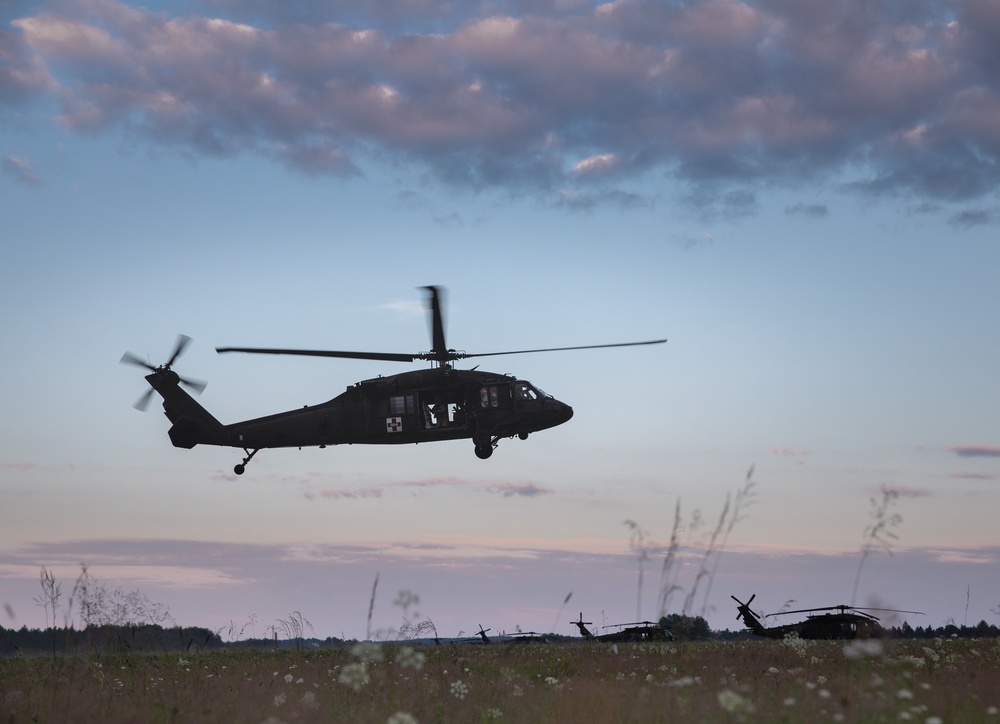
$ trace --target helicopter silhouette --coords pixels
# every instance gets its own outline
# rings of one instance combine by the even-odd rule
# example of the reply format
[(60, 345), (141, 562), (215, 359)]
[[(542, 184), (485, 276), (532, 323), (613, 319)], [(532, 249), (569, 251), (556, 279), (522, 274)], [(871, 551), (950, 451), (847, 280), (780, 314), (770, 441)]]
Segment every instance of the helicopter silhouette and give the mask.
[(596, 635), (585, 627), (593, 623), (583, 621), (581, 612), (578, 620), (573, 622), (578, 628), (582, 636), (589, 641), (616, 643), (624, 642), (669, 641), (675, 640), (672, 632), (656, 623), (650, 621), (616, 624), (605, 626), (604, 629), (622, 627), (619, 631)]
[(308, 356), (404, 362), (431, 361), (432, 368), (361, 381), (328, 402), (232, 424), (222, 424), (182, 388), (182, 384), (197, 393), (205, 389), (205, 383), (179, 376), (172, 368), (191, 340), (181, 334), (167, 363), (155, 366), (127, 351), (120, 361), (150, 370), (145, 378), (151, 387), (134, 406), (144, 410), (154, 391), (162, 397), (164, 413), (172, 424), (167, 434), (175, 447), (190, 449), (199, 444), (243, 449), (245, 456), (232, 470), (239, 476), (259, 450), (268, 448), (321, 447), (345, 444), (409, 444), (472, 438), (477, 458), (489, 459), (500, 439), (517, 437), (524, 441), (530, 434), (565, 423), (573, 416), (573, 409), (522, 378), (478, 370), (460, 370), (453, 367), (453, 361), (475, 357), (661, 344), (664, 340), (470, 354), (446, 347), (440, 286), (425, 286), (431, 319), (431, 351), (409, 354), (269, 348), (217, 347), (216, 352)]
[(802, 639), (820, 640), (845, 639), (862, 639), (881, 638), (886, 636), (886, 631), (879, 623), (879, 618), (865, 611), (886, 611), (922, 615), (921, 612), (882, 608), (861, 608), (844, 605), (787, 611), (766, 615), (764, 618), (802, 613), (809, 614), (804, 621), (771, 627), (765, 627), (758, 616), (749, 607), (756, 596), (755, 593), (745, 604), (734, 596), (730, 596), (738, 605), (737, 619), (742, 619), (748, 630), (754, 635), (768, 638), (781, 639), (794, 634)]

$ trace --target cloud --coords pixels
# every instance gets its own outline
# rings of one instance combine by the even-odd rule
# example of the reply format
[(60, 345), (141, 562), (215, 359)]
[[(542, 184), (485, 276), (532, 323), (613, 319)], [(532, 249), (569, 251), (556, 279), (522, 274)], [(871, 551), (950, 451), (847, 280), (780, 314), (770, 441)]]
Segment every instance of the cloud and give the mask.
[(954, 214), (949, 217), (949, 222), (954, 225), (963, 228), (968, 229), (976, 227), (989, 225), (995, 222), (998, 218), (998, 213), (990, 209), (967, 209)]
[(811, 451), (793, 448), (783, 447), (774, 447), (769, 450), (769, 454), (776, 457), (795, 458), (801, 458), (808, 457)]
[(28, 462), (13, 462), (11, 463), (6, 463), (0, 464), (0, 468), (15, 470), (22, 472), (39, 468), (39, 464)]
[(23, 157), (7, 156), (3, 161), (3, 170), (21, 184), (30, 186), (42, 184), (42, 180), (35, 170), (31, 161)]
[(914, 498), (931, 496), (931, 491), (925, 488), (920, 488), (902, 485), (895, 485), (893, 486), (885, 486), (884, 490), (900, 497), (905, 497)]
[(554, 491), (543, 486), (539, 486), (533, 483), (522, 483), (520, 484), (508, 483), (503, 484), (492, 484), (485, 486), (485, 490), (490, 493), (497, 493), (505, 497), (521, 496), (526, 497), (535, 497), (550, 494)]
[(382, 489), (377, 487), (369, 487), (352, 490), (348, 489), (337, 489), (333, 490), (329, 489), (320, 491), (319, 495), (324, 498), (333, 499), (351, 499), (378, 498), (382, 497)]
[(354, 500), (374, 498), (381, 498), (394, 490), (411, 489), (421, 490), (442, 487), (463, 487), (476, 492), (483, 492), (502, 495), (504, 497), (535, 497), (554, 493), (551, 489), (531, 482), (494, 482), (483, 484), (477, 484), (454, 478), (429, 478), (419, 480), (385, 483), (377, 485), (354, 488), (324, 489), (317, 493), (307, 492), (309, 500), (318, 497), (336, 500)]
[[(0, 78), (0, 96), (51, 93), (61, 106), (60, 122), (72, 130), (91, 133), (124, 128), (154, 143), (211, 156), (257, 154), (309, 175), (358, 176), (369, 163), (409, 164), (444, 183), (548, 194), (568, 208), (636, 201), (627, 181), (650, 172), (687, 188), (684, 198), (711, 218), (738, 218), (759, 211), (752, 185), (798, 187), (804, 182), (837, 181), (842, 189), (928, 208), (976, 204), (952, 216), (959, 227), (998, 222), (995, 206), (1000, 173), (1000, 21), (990, 0), (945, 0), (940, 3), (777, 3), (754, 0), (555, 2), (448, 3), (441, 0), (321, 3), (204, 0), (217, 16), (175, 15), (110, 1), (65, 0), (54, 8), (15, 20), (0, 44), (7, 69)], [(825, 204), (794, 204), (787, 213), (818, 217), (828, 213)]]
[(1000, 476), (992, 474), (969, 472), (961, 472), (959, 473), (954, 473), (950, 476), (957, 479), (980, 480), (997, 480)]
[(1000, 445), (965, 445), (952, 447), (950, 450), (960, 457), (1000, 457)]
[(793, 216), (800, 216), (812, 218), (826, 218), (829, 214), (829, 208), (824, 204), (807, 204), (799, 202), (785, 208), (786, 215)]

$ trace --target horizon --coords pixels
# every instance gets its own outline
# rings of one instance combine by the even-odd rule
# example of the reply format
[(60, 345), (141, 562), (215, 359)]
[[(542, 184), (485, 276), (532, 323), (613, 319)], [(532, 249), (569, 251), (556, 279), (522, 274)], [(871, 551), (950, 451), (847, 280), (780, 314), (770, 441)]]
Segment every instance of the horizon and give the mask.
[[(693, 591), (713, 629), (736, 617), (730, 594), (776, 611), (790, 600), (816, 606), (870, 603), (925, 612), (924, 625), (1000, 618), (1000, 423), (1000, 339), (995, 332), (1000, 295), (1000, 6), (989, 0), (947, 0), (929, 5), (787, 4), (749, 0), (511, 2), (268, 3), (244, 0), (30, 0), (0, 5), (0, 347), (0, 624), (37, 627), (40, 568), (69, 584), (84, 566), (105, 585), (143, 592), (185, 624), (217, 629), (252, 616), (272, 623), (298, 610), (326, 635), (366, 632), (373, 580), (380, 580), (371, 623), (387, 630), (419, 611), (444, 631), (561, 626), (571, 618), (623, 621), (660, 610), (660, 571), (680, 504), (681, 544), (669, 614)], [(262, 450), (238, 477), (239, 448), (172, 448), (159, 400), (143, 415), (130, 407), (148, 388), (139, 370), (118, 364), (126, 351), (160, 365), (181, 333), (194, 339), (174, 368), (208, 384), (198, 402), (225, 424), (328, 401), (356, 382), (421, 368), (380, 361), (217, 355), (226, 345), (415, 353), (432, 348), (420, 286), (447, 287), (447, 345), (472, 353), (669, 339), (662, 345), (490, 358), (481, 369), (523, 378), (574, 408), (571, 421), (521, 440), (502, 440), (489, 461), (476, 459), (471, 442)], [(730, 528), (712, 576), (697, 578), (718, 520), (753, 468), (755, 502)], [(893, 493), (876, 540), (869, 537), (885, 490)], [(639, 597), (637, 544), (648, 549)]]

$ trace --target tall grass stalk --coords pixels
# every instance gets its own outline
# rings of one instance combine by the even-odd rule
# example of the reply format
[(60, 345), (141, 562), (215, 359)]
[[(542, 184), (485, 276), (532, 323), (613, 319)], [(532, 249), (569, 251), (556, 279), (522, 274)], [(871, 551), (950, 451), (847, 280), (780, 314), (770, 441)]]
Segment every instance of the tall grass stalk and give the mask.
[(870, 512), (871, 522), (864, 530), (861, 551), (861, 556), (855, 578), (852, 594), (851, 605), (855, 605), (863, 567), (868, 557), (879, 549), (892, 556), (892, 544), (890, 540), (898, 540), (898, 536), (891, 530), (902, 522), (902, 517), (897, 513), (890, 513), (890, 509), (898, 499), (899, 491), (884, 485), (880, 487), (881, 497), (870, 497), (870, 503), (872, 508)]

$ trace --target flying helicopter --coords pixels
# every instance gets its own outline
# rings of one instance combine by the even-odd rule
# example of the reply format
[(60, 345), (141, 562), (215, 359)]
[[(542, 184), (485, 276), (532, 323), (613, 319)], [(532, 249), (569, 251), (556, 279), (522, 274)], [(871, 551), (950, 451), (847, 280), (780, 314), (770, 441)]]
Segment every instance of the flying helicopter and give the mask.
[(748, 630), (755, 635), (769, 638), (782, 639), (790, 635), (796, 635), (802, 639), (860, 639), (881, 638), (886, 636), (886, 630), (878, 623), (879, 619), (866, 611), (886, 611), (911, 614), (924, 615), (920, 612), (881, 608), (861, 608), (844, 605), (787, 611), (766, 615), (765, 618), (794, 614), (809, 614), (804, 621), (772, 627), (765, 627), (758, 616), (748, 607), (755, 597), (755, 593), (745, 604), (734, 596), (730, 596), (738, 603), (738, 612), (737, 619), (742, 619)]
[(581, 612), (578, 620), (573, 622), (578, 628), (585, 640), (614, 643), (627, 642), (662, 641), (672, 641), (674, 637), (672, 632), (656, 623), (649, 621), (608, 625), (603, 628), (620, 628), (620, 630), (604, 634), (596, 635), (585, 627), (593, 622), (583, 622)]
[(456, 370), (453, 361), (477, 357), (660, 344), (667, 339), (636, 342), (469, 354), (446, 347), (441, 287), (425, 286), (431, 321), (431, 351), (413, 354), (242, 347), (217, 347), (216, 352), (325, 357), (399, 362), (430, 361), (431, 368), (359, 381), (328, 402), (232, 424), (222, 424), (180, 386), (184, 385), (198, 394), (206, 383), (179, 376), (172, 368), (191, 340), (181, 334), (167, 362), (157, 366), (127, 351), (120, 361), (150, 370), (145, 378), (151, 387), (134, 406), (144, 410), (154, 391), (162, 397), (165, 416), (173, 423), (167, 434), (175, 447), (190, 449), (199, 444), (241, 448), (246, 455), (232, 470), (240, 476), (256, 453), (265, 448), (318, 447), (346, 444), (409, 444), (471, 438), (477, 458), (488, 459), (502, 438), (528, 439), (529, 434), (565, 423), (573, 416), (573, 409), (524, 379), (477, 369)]

